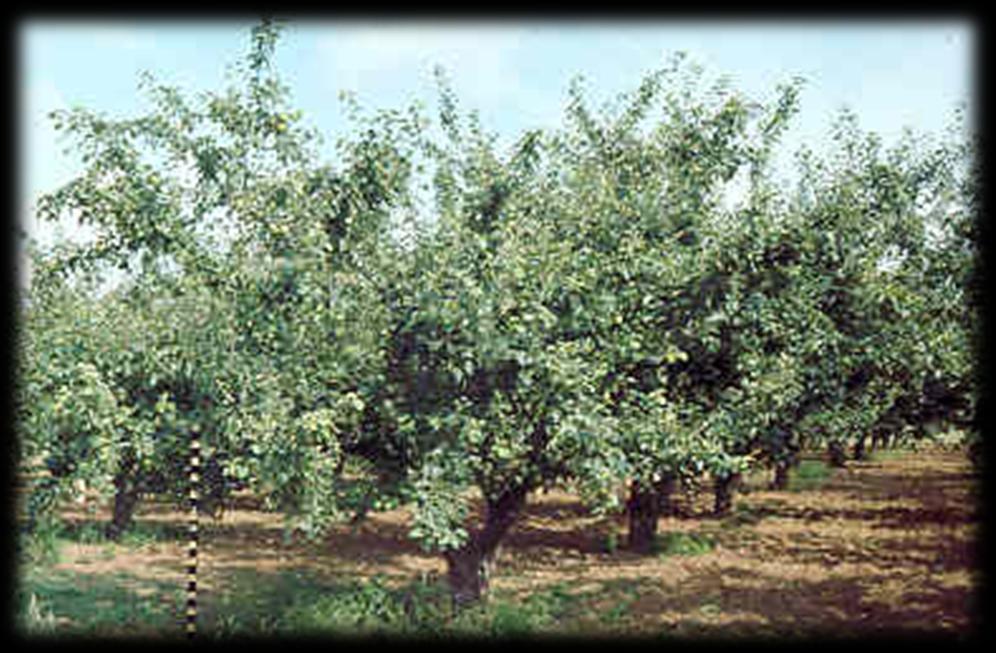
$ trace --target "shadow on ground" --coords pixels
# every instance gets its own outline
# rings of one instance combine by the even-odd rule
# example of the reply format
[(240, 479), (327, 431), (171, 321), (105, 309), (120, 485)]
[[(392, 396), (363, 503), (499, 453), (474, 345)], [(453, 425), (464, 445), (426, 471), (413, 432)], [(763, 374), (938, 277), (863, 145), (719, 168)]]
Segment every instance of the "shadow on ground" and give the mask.
[[(820, 488), (792, 492), (756, 491), (738, 497), (734, 514), (721, 520), (697, 515), (661, 519), (661, 534), (676, 530), (707, 535), (716, 546), (700, 555), (639, 556), (607, 545), (609, 538), (622, 547), (626, 535), (623, 517), (593, 518), (576, 497), (557, 491), (535, 496), (506, 538), (494, 582), (496, 597), (534, 596), (557, 587), (575, 588), (571, 621), (557, 625), (569, 633), (577, 629), (686, 636), (860, 634), (963, 632), (970, 628), (976, 563), (974, 477), (956, 454), (913, 454), (909, 457), (857, 464), (830, 476)], [(375, 514), (358, 526), (341, 525), (320, 542), (286, 541), (280, 515), (261, 512), (258, 503), (244, 498), (220, 520), (205, 519), (202, 528), (202, 620), (218, 633), (243, 629), (264, 633), (301, 601), (328, 597), (330, 612), (354, 609), (347, 598), (380, 577), (389, 584), (408, 586), (421, 579), (438, 588), (444, 567), (441, 556), (424, 552), (409, 537), (406, 511)], [(138, 539), (172, 549), (154, 560), (131, 548), (120, 565), (147, 564), (161, 574), (153, 581), (116, 574), (93, 575), (82, 561), (67, 561), (58, 575), (37, 577), (26, 585), (57, 615), (90, 615), (59, 627), (85, 631), (111, 615), (114, 632), (172, 629), (183, 588), (183, 514), (151, 503), (138, 516)], [(103, 522), (83, 519), (73, 523), (70, 541), (87, 541)], [(67, 578), (80, 579), (82, 590), (73, 591)], [(380, 598), (366, 597), (376, 607)]]

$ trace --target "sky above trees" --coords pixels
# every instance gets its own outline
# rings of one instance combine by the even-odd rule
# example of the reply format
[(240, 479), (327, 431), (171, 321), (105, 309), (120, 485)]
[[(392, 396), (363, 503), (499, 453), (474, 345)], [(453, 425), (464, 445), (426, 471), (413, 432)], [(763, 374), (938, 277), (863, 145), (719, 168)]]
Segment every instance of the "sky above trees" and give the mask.
[[(939, 132), (949, 123), (956, 107), (972, 100), (975, 36), (971, 25), (961, 21), (673, 21), (661, 20), (460, 21), (456, 20), (290, 20), (275, 59), (307, 121), (332, 135), (344, 121), (339, 91), (350, 90), (366, 108), (401, 107), (415, 99), (434, 102), (432, 67), (442, 64), (465, 108), (479, 110), (483, 124), (510, 145), (524, 129), (555, 126), (562, 120), (570, 78), (583, 74), (586, 87), (596, 101), (610, 100), (678, 50), (704, 66), (707, 77), (728, 76), (733, 86), (762, 100), (773, 96), (776, 84), (800, 75), (808, 80), (801, 94), (801, 109), (786, 134), (778, 165), (789, 176), (792, 152), (801, 144), (820, 145), (835, 112), (846, 105), (857, 114), (863, 128), (880, 133), (889, 143), (906, 125), (922, 132)], [(226, 68), (242, 56), (250, 20), (182, 21), (34, 21), (24, 22), (20, 34), (21, 226), (29, 236), (51, 243), (53, 228), (38, 226), (31, 214), (36, 197), (69, 180), (82, 166), (73, 153), (66, 155), (46, 114), (52, 110), (82, 105), (116, 116), (134, 115), (146, 107), (136, 85), (144, 69), (191, 92), (223, 86)], [(69, 225), (63, 235), (77, 235)]]

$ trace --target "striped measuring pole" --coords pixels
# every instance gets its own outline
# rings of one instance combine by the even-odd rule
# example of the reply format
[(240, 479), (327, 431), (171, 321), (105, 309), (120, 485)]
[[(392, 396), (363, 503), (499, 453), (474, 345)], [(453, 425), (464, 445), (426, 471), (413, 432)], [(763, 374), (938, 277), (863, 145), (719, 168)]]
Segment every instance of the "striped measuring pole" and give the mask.
[(190, 514), (189, 529), (187, 598), (186, 609), (186, 629), (187, 637), (192, 639), (196, 634), (197, 600), (198, 538), (199, 534), (198, 491), (200, 468), (200, 452), (199, 429), (195, 424), (191, 429), (189, 472), (189, 502)]

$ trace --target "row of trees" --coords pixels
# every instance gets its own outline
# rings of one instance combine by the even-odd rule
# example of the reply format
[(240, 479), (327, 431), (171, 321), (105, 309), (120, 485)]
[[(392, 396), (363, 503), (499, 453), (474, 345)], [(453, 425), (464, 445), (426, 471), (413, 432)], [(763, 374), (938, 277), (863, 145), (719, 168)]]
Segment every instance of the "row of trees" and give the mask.
[[(572, 85), (563, 128), (527, 132), (505, 152), (473, 113), (463, 113), (441, 72), (437, 122), (432, 124), (421, 105), (366, 114), (346, 95), (352, 128), (335, 141), (335, 162), (322, 163), (319, 135), (304, 127), (271, 63), (279, 29), (266, 21), (252, 31), (252, 46), (231, 88), (193, 98), (146, 78), (152, 111), (135, 119), (111, 119), (82, 108), (54, 114), (57, 126), (73, 138), (86, 169), (40, 202), (39, 216), (54, 221), (70, 217), (94, 230), (95, 239), (37, 252), (19, 332), (18, 424), (21, 468), (29, 474), (28, 527), (50, 518), (59, 499), (81, 479), (115, 502), (110, 535), (125, 529), (143, 492), (183, 494), (185, 445), (191, 429), (199, 429), (205, 453), (205, 492), (218, 507), (235, 487), (250, 487), (305, 532), (317, 536), (332, 522), (403, 503), (413, 506), (411, 537), (444, 555), (457, 604), (481, 598), (500, 543), (534, 490), (566, 482), (596, 511), (628, 510), (631, 548), (647, 550), (675, 485), (709, 475), (716, 480), (717, 510), (727, 509), (740, 474), (761, 464), (783, 485), (803, 446), (863, 447), (866, 438), (906, 432), (929, 434), (941, 423), (956, 424), (976, 443), (973, 359), (980, 274), (976, 264), (977, 180), (971, 143), (960, 124), (935, 142), (909, 134), (889, 149), (847, 112), (835, 121), (833, 151), (798, 153), (798, 187), (789, 191), (773, 182), (772, 157), (798, 103), (800, 80), (779, 87), (772, 102), (751, 101), (721, 81), (711, 84), (679, 55), (599, 114), (588, 108), (580, 81)], [(723, 199), (730, 185), (741, 184), (745, 197), (733, 208)], [(483, 498), (484, 516), (471, 518), (472, 495)]]

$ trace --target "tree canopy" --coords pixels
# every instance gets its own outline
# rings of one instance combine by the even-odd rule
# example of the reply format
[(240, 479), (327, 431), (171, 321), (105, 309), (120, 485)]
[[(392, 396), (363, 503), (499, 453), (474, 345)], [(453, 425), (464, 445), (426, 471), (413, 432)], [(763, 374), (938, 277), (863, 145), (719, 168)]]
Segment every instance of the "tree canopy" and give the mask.
[[(403, 502), (413, 507), (410, 536), (446, 557), (457, 603), (479, 599), (500, 543), (533, 490), (568, 482), (597, 511), (620, 509), (619, 490), (628, 484), (632, 527), (653, 535), (655, 493), (674, 479), (729, 478), (755, 465), (784, 465), (803, 444), (857, 439), (874, 430), (928, 429), (942, 421), (957, 423), (974, 438), (974, 343), (978, 336), (977, 183), (969, 137), (956, 129), (932, 144), (910, 133), (891, 149), (844, 112), (833, 126), (836, 149), (825, 156), (803, 149), (794, 193), (775, 184), (771, 157), (798, 106), (802, 79), (779, 86), (773, 103), (759, 103), (721, 81), (711, 85), (679, 55), (599, 115), (588, 109), (581, 79), (572, 84), (562, 128), (526, 132), (505, 152), (472, 111), (463, 113), (441, 70), (435, 123), (420, 104), (368, 113), (345, 95), (352, 123), (335, 141), (335, 160), (322, 161), (317, 133), (307, 128), (272, 64), (279, 26), (266, 21), (252, 30), (250, 49), (229, 88), (191, 98), (146, 76), (151, 111), (137, 118), (113, 119), (82, 108), (55, 113), (55, 125), (75, 140), (85, 171), (40, 201), (39, 217), (54, 221), (68, 217), (95, 229), (94, 240), (37, 251), (19, 341), (18, 420), (21, 468), (33, 475), (29, 516), (40, 519), (81, 478), (115, 501), (115, 530), (125, 528), (140, 492), (182, 492), (184, 447), (191, 428), (202, 433), (209, 495), (220, 506), (235, 487), (250, 487), (307, 533), (318, 536), (330, 523)], [(747, 180), (744, 199), (731, 209), (722, 198), (734, 179)], [(473, 520), (473, 497), (484, 502), (483, 518)]]

